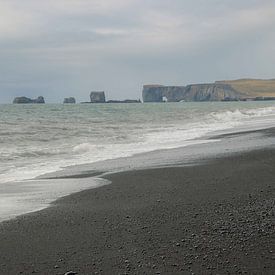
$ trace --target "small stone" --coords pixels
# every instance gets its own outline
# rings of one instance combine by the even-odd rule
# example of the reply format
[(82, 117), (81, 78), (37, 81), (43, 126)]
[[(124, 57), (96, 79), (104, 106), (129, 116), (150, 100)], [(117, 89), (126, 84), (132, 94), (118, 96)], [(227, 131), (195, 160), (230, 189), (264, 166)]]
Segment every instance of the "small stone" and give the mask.
[(64, 274), (65, 275), (76, 275), (78, 273), (73, 271), (69, 271)]
[(180, 243), (176, 243), (176, 246), (180, 246)]

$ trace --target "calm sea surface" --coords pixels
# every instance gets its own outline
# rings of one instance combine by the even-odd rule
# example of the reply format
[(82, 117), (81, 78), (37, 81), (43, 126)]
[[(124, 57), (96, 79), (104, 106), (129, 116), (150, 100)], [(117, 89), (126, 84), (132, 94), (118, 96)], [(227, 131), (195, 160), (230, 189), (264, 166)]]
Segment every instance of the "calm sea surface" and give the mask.
[(0, 105), (0, 183), (32, 178), (44, 173), (56, 171), (65, 166), (95, 162), (101, 160), (116, 158), (154, 150), (185, 146), (195, 139), (200, 139), (217, 131), (250, 125), (255, 127), (264, 124), (275, 124), (275, 102), (235, 102), (175, 103), (135, 104), (110, 104), (42, 105)]

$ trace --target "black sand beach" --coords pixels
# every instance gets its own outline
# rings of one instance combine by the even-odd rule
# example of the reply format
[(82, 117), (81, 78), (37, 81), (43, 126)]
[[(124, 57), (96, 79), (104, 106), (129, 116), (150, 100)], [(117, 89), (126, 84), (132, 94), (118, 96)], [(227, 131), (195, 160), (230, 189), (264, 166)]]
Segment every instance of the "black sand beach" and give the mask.
[(184, 167), (171, 167), (118, 173), (106, 177), (112, 184), (74, 194), (59, 200), (47, 209), (26, 215), (0, 224), (0, 274), (62, 274), (71, 271), (81, 274), (252, 274), (275, 274), (274, 241), (274, 203), (275, 169), (275, 148), (268, 148), (231, 156), (213, 159), (200, 165)]

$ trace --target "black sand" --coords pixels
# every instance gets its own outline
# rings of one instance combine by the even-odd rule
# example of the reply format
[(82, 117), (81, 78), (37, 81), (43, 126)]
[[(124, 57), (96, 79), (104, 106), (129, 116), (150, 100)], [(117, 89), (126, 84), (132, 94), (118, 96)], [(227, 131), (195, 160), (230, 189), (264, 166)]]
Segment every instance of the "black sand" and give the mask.
[(107, 177), (114, 183), (96, 189), (85, 191), (60, 199), (51, 207), (39, 212), (22, 216), (14, 220), (0, 224), (0, 274), (62, 274), (71, 270), (80, 274), (236, 274), (275, 274), (274, 219), (275, 149), (265, 149), (219, 159), (210, 160), (209, 163), (191, 167), (177, 167), (118, 173)]

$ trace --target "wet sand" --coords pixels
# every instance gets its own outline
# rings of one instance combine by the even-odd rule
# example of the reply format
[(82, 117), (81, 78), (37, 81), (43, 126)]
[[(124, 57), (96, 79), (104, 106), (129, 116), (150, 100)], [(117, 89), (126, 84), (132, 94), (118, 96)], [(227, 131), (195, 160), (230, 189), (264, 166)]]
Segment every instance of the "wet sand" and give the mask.
[(62, 274), (71, 271), (81, 274), (246, 274), (274, 274), (275, 270), (274, 222), (275, 148), (268, 148), (231, 156), (212, 159), (200, 165), (184, 167), (172, 167), (117, 173), (106, 177), (112, 184), (74, 194), (58, 200), (50, 207), (41, 211), (21, 216), (14, 220), (0, 223), (0, 274)]

